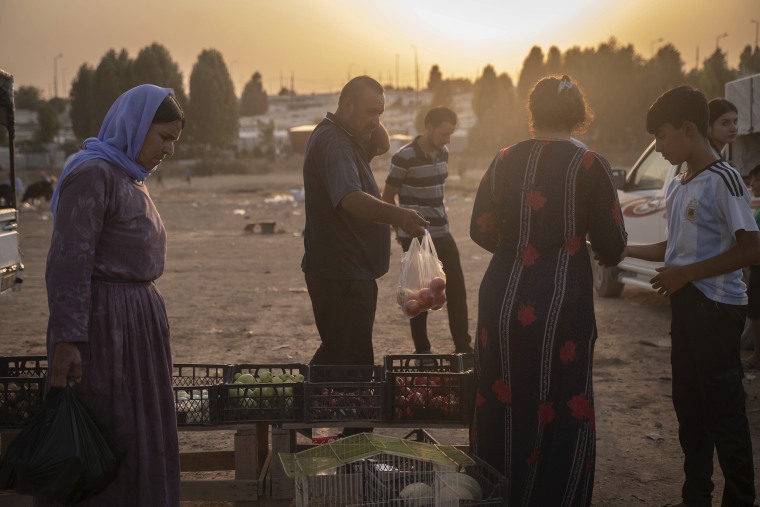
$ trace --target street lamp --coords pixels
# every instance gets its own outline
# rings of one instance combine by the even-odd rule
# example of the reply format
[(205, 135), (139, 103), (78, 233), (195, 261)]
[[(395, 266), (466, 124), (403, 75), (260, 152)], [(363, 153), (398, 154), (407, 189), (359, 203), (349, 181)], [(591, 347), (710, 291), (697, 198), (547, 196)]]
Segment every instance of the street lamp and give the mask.
[(716, 37), (716, 51), (718, 51), (719, 47), (719, 41), (720, 39), (728, 36), (728, 33), (724, 32)]
[(760, 22), (756, 21), (758, 20), (751, 19), (750, 21), (756, 25), (755, 45), (755, 48), (758, 48), (758, 32), (760, 29)]
[(414, 63), (415, 81), (415, 101), (416, 103), (418, 98), (417, 96), (419, 92), (419, 77), (418, 56), (417, 47), (413, 44), (409, 45), (414, 49), (414, 59), (415, 65)]
[(665, 38), (661, 37), (660, 37), (650, 42), (650, 57), (654, 56), (654, 49), (655, 45), (663, 42)]
[(58, 99), (58, 90), (57, 88), (58, 80), (57, 73), (58, 75), (57, 68), (57, 63), (58, 59), (62, 58), (64, 54), (60, 53), (54, 57), (54, 97)]

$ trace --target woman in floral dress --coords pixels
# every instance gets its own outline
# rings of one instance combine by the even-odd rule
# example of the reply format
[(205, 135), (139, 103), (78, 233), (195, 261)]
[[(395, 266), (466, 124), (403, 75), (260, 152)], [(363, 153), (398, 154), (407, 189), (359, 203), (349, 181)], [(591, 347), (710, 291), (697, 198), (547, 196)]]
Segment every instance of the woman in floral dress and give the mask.
[(508, 477), (509, 506), (589, 506), (592, 498), (595, 456), (595, 435), (592, 372), (593, 349), (597, 333), (594, 313), (591, 261), (586, 241), (606, 265), (617, 265), (627, 241), (621, 212), (608, 161), (570, 137), (586, 127), (591, 115), (580, 89), (567, 76), (543, 78), (532, 89), (529, 102), (533, 138), (500, 150), (483, 177), (474, 205), (470, 231), (473, 241), (494, 254), (480, 285), (476, 357), (477, 394), (470, 440), (475, 453)]

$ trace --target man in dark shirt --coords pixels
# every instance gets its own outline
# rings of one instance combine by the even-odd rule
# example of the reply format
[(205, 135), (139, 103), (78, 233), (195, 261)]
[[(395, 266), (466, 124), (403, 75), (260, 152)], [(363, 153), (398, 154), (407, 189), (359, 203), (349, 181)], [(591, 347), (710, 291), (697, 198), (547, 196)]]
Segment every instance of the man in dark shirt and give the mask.
[(309, 364), (338, 364), (373, 365), (372, 331), (377, 301), (377, 279), (388, 271), (390, 256), (390, 224), (399, 227), (413, 237), (422, 235), (428, 223), (420, 213), (383, 202), (368, 161), (377, 153), (372, 134), (381, 128), (379, 120), (385, 105), (384, 90), (378, 82), (368, 76), (359, 76), (348, 82), (341, 92), (336, 113), (327, 115), (315, 129), (308, 142), (303, 167), (306, 215), (304, 238), (305, 252), (302, 265), (321, 343)]

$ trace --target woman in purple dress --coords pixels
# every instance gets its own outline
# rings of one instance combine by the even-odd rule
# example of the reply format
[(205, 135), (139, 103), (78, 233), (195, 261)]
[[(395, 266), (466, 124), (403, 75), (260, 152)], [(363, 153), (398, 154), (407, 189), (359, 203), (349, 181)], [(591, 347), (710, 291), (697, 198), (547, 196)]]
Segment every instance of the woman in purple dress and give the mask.
[(508, 477), (508, 506), (589, 506), (592, 496), (595, 453), (595, 436), (592, 373), (593, 346), (597, 335), (593, 305), (591, 261), (586, 240), (607, 266), (617, 265), (626, 244), (626, 233), (608, 162), (602, 156), (585, 148), (570, 137), (588, 123), (590, 114), (578, 86), (566, 76), (544, 78), (537, 83), (530, 94), (529, 108), (533, 138), (500, 150), (482, 180), (476, 196), (470, 230), (473, 241), (494, 254), (480, 285), (476, 366), (477, 389), (471, 437), (472, 451)]
[[(143, 182), (171, 154), (184, 126), (184, 115), (171, 89), (142, 84), (122, 94), (109, 109), (97, 138), (90, 138), (64, 168), (50, 205), (54, 216), (51, 244), (47, 260), (46, 278), (50, 316), (47, 337), (48, 358), (50, 363), (49, 384), (57, 388), (72, 385), (82, 401), (113, 431), (127, 451), (115, 481), (102, 492), (79, 505), (94, 506), (179, 506), (179, 456), (172, 382), (172, 366), (168, 323), (163, 299), (153, 282), (163, 273), (166, 249), (165, 228)], [(37, 498), (36, 505), (49, 505), (48, 501)]]

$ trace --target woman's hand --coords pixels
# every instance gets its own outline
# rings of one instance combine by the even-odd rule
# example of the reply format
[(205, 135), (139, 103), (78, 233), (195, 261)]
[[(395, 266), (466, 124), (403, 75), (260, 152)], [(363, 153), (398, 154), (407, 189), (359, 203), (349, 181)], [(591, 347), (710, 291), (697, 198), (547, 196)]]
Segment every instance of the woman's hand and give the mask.
[(76, 343), (60, 342), (55, 347), (53, 354), (53, 359), (51, 367), (52, 373), (51, 383), (53, 388), (61, 388), (81, 382), (82, 378), (82, 362), (80, 352)]

